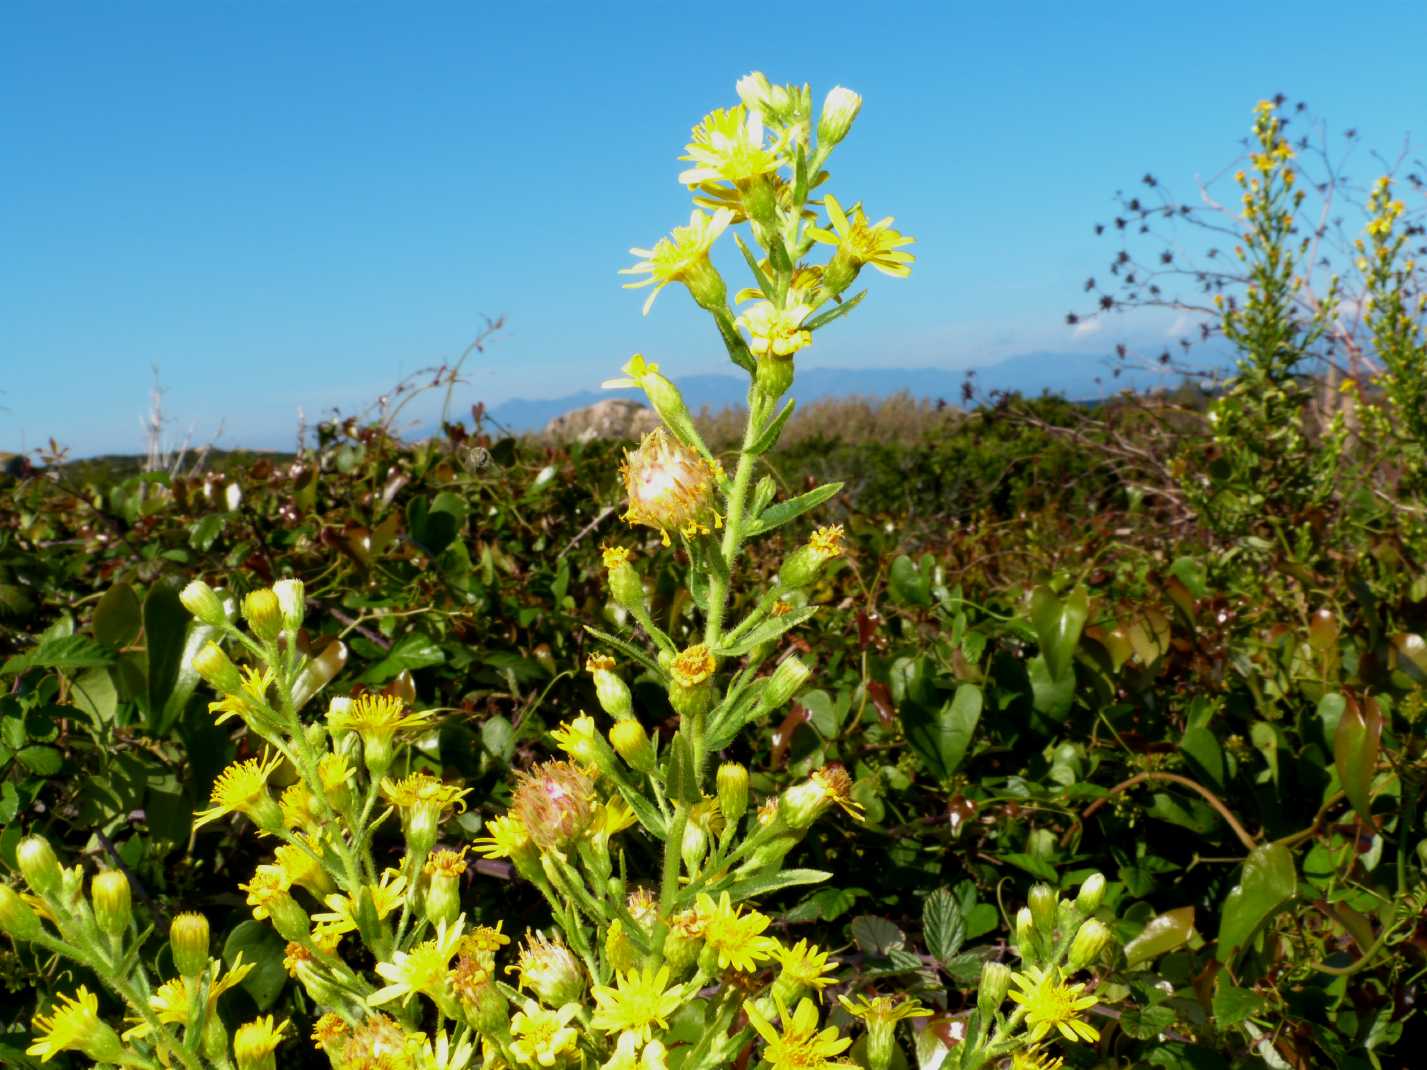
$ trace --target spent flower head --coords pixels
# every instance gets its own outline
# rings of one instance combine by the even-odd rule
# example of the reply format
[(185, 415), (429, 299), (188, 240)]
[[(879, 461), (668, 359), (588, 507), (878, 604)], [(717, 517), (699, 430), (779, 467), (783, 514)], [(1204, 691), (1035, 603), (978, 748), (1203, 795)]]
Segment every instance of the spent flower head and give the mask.
[(630, 524), (652, 527), (660, 532), (666, 546), (670, 543), (670, 532), (680, 532), (689, 537), (723, 525), (715, 503), (719, 475), (708, 461), (695, 450), (672, 438), (660, 427), (644, 435), (637, 450), (626, 452), (621, 472), (628, 503), (623, 519)]

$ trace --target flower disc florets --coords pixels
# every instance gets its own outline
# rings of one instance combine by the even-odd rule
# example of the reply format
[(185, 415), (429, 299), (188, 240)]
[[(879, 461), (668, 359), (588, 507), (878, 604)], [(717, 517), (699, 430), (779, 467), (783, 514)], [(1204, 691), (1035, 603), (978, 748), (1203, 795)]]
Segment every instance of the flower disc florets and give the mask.
[(540, 849), (561, 848), (567, 846), (587, 828), (595, 815), (596, 797), (593, 780), (583, 769), (571, 762), (547, 762), (536, 767), (532, 772), (521, 774), (513, 796), (513, 810), (532, 841)]
[(660, 427), (645, 435), (637, 451), (627, 452), (621, 471), (629, 504), (623, 518), (629, 523), (648, 526), (659, 530), (666, 545), (670, 542), (670, 532), (680, 532), (690, 537), (722, 525), (722, 519), (714, 508), (719, 474), (698, 452), (670, 438)]

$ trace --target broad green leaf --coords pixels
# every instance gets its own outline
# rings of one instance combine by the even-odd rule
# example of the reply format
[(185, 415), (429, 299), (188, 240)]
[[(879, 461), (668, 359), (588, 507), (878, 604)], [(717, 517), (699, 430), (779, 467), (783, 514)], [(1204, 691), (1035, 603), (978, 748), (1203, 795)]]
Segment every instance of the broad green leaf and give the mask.
[(115, 656), (93, 639), (79, 634), (43, 640), (38, 647), (27, 653), (9, 658), (0, 670), (0, 676), (16, 674), (33, 668), (48, 668), (66, 671), (107, 666), (113, 662)]
[(118, 693), (109, 669), (95, 668), (81, 672), (72, 683), (70, 701), (77, 708), (88, 714), (95, 724), (111, 723), (116, 715), (118, 704)]
[(240, 953), (245, 963), (253, 964), (253, 968), (240, 985), (252, 997), (259, 1011), (265, 1011), (275, 1003), (288, 978), (283, 963), (285, 943), (271, 928), (259, 922), (248, 920), (239, 923), (230, 933), (224, 944), (223, 959), (231, 969)]
[(370, 667), (360, 678), (363, 683), (381, 683), (397, 675), (404, 670), (413, 670), (430, 667), (444, 663), (445, 655), (439, 645), (430, 637), (420, 633), (410, 633), (396, 642), (383, 660)]
[(840, 492), (845, 484), (839, 482), (823, 485), (796, 497), (770, 506), (750, 524), (745, 534), (750, 537), (772, 530), (819, 506)]
[(944, 965), (952, 960), (958, 953), (966, 937), (966, 923), (957, 900), (948, 889), (942, 888), (932, 893), (923, 903), (923, 928), (928, 951)]
[(1205, 726), (1195, 725), (1187, 728), (1179, 746), (1195, 772), (1208, 781), (1210, 786), (1217, 790), (1222, 790), (1224, 782), (1224, 759), (1217, 737)]
[(1267, 1006), (1266, 1000), (1254, 991), (1236, 986), (1228, 978), (1226, 974), (1220, 973), (1212, 999), (1212, 1009), (1216, 1027), (1223, 1029), (1237, 1025), (1262, 1012)]
[(210, 513), (191, 525), (189, 529), (189, 546), (195, 550), (202, 552), (208, 551), (226, 526), (227, 518), (224, 514), (216, 513)]
[(1073, 668), (1069, 669), (1063, 677), (1054, 677), (1043, 654), (1027, 659), (1027, 673), (1032, 689), (1032, 705), (1037, 712), (1056, 722), (1063, 721), (1071, 710), (1074, 700), (1076, 679)]
[(100, 600), (95, 609), (93, 619), (93, 634), (101, 643), (114, 648), (120, 648), (132, 642), (138, 636), (142, 623), (141, 616), (142, 608), (137, 595), (129, 584), (121, 582), (111, 587)]
[(30, 772), (38, 776), (48, 777), (57, 774), (63, 766), (63, 758), (61, 752), (55, 747), (44, 745), (31, 745), (20, 749), (16, 754), (16, 759)]
[(1031, 597), (1030, 616), (1052, 680), (1061, 680), (1069, 672), (1076, 647), (1088, 616), (1088, 596), (1084, 588), (1077, 588), (1062, 601), (1048, 587), (1040, 586), (1034, 590)]
[(924, 555), (920, 562), (914, 562), (912, 558), (904, 554), (894, 560), (888, 574), (888, 593), (895, 604), (926, 607), (932, 604), (931, 587), (934, 568), (934, 558), (929, 554)]
[(982, 707), (982, 692), (975, 684), (961, 684), (952, 699), (934, 711), (914, 703), (904, 705), (900, 711), (903, 727), (910, 744), (936, 776), (945, 780), (955, 773), (964, 759), (979, 721)]
[(144, 636), (147, 654), (147, 712), (151, 730), (158, 727), (170, 696), (178, 683), (184, 660), (185, 644), (191, 618), (180, 602), (176, 581), (165, 580), (154, 584), (144, 600), (143, 609)]
[(1366, 696), (1361, 703), (1349, 696), (1334, 736), (1334, 764), (1345, 795), (1359, 815), (1368, 821), (1372, 821), (1370, 791), (1375, 774), (1382, 728), (1382, 718), (1375, 699)]
[(409, 501), (406, 511), (406, 528), (411, 540), (432, 556), (439, 555), (456, 537), (459, 527), (460, 519), (450, 511), (436, 508), (423, 497), (414, 497)]
[(1292, 853), (1281, 844), (1266, 844), (1255, 848), (1246, 859), (1240, 881), (1229, 893), (1224, 902), (1216, 950), (1216, 960), (1229, 964), (1247, 944), (1262, 924), (1296, 894), (1297, 876)]
[(853, 919), (851, 926), (852, 939), (864, 953), (875, 955), (885, 955), (891, 950), (904, 948), (906, 940), (904, 933), (892, 922), (885, 918), (868, 915), (862, 915)]
[(1125, 944), (1124, 951), (1128, 967), (1133, 969), (1185, 944), (1193, 936), (1195, 921), (1195, 907), (1187, 906), (1162, 913), (1151, 919), (1138, 935)]

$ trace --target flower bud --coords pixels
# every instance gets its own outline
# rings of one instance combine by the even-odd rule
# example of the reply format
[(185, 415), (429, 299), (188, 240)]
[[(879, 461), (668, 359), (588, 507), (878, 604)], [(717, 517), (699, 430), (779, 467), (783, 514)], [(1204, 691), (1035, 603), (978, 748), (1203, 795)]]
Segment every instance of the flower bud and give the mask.
[(461, 1007), (468, 1024), (484, 1037), (504, 1035), (509, 1029), (509, 1004), (506, 997), (495, 983), (487, 981), (473, 987), (461, 1001)]
[(1032, 915), (1037, 930), (1042, 936), (1049, 938), (1053, 936), (1056, 928), (1056, 918), (1058, 902), (1056, 891), (1048, 884), (1038, 883), (1031, 888), (1027, 903)]
[(302, 581), (294, 579), (284, 579), (275, 582), (272, 589), (278, 603), (283, 629), (290, 632), (295, 632), (301, 628), (305, 614), (305, 589)]
[(180, 593), (179, 598), (184, 607), (197, 619), (202, 623), (214, 627), (225, 627), (228, 621), (223, 603), (215, 591), (206, 583), (200, 580), (194, 580), (185, 586)]
[(175, 966), (184, 978), (196, 978), (206, 970), (209, 962), (209, 950), (210, 932), (208, 920), (202, 913), (186, 912), (177, 915), (173, 920), (170, 931), (170, 945)]
[(860, 111), (862, 100), (860, 95), (844, 87), (836, 86), (826, 95), (818, 124), (817, 135), (819, 146), (832, 147), (845, 138)]
[(785, 358), (770, 354), (758, 358), (755, 370), (755, 388), (762, 397), (765, 404), (775, 403), (791, 386), (794, 376), (794, 364), (791, 356)]
[(701, 825), (691, 820), (686, 823), (681, 843), (681, 857), (686, 870), (691, 876), (696, 874), (702, 861), (707, 853), (709, 840), (708, 831)]
[(0, 930), (17, 940), (32, 941), (43, 934), (43, 928), (37, 913), (7, 884), (0, 884)]
[(132, 916), (130, 883), (122, 870), (104, 870), (94, 876), (91, 882), (91, 899), (96, 922), (100, 930), (109, 936), (118, 937), (126, 931)]
[(613, 671), (615, 667), (614, 659), (605, 655), (592, 655), (587, 659), (586, 668), (591, 674), (600, 706), (608, 714), (617, 720), (625, 719), (633, 716), (631, 693), (623, 679)]
[(845, 768), (837, 764), (830, 764), (813, 772), (808, 781), (788, 787), (782, 795), (778, 813), (793, 831), (804, 831), (823, 813), (836, 804), (855, 811), (857, 807), (851, 800), (852, 781)]
[(787, 703), (805, 683), (811, 674), (809, 667), (795, 654), (779, 663), (770, 677), (761, 697), (761, 702), (767, 709), (777, 709)]
[(1086, 968), (1098, 960), (1110, 940), (1111, 935), (1107, 927), (1097, 919), (1091, 918), (1082, 924), (1073, 939), (1068, 957), (1068, 964), (1072, 971)]
[(646, 605), (646, 596), (642, 579), (629, 561), (629, 552), (626, 547), (607, 545), (602, 548), (603, 563), (608, 573), (608, 582), (611, 595), (620, 606), (632, 611), (643, 611)]
[(611, 727), (609, 733), (609, 740), (615, 751), (633, 768), (639, 772), (647, 774), (654, 769), (657, 757), (646, 731), (637, 720), (619, 720)]
[(519, 987), (527, 988), (549, 1006), (557, 1007), (580, 1000), (585, 988), (585, 977), (579, 962), (567, 946), (559, 940), (552, 941), (537, 933), (531, 933), (520, 953), (516, 966), (519, 976)]
[(242, 679), (239, 671), (219, 645), (212, 641), (207, 641), (193, 656), (191, 666), (208, 684), (221, 694), (227, 695), (237, 693), (242, 688)]
[(1094, 913), (1102, 903), (1106, 886), (1106, 880), (1103, 874), (1096, 872), (1086, 879), (1082, 885), (1077, 897), (1076, 906), (1084, 914), (1088, 915)]
[(688, 648), (675, 656), (669, 668), (670, 680), (668, 692), (671, 705), (681, 717), (691, 718), (701, 716), (711, 710), (716, 697), (711, 679), (716, 667), (716, 660), (705, 644), (698, 644)]
[(843, 529), (840, 524), (817, 529), (808, 543), (793, 551), (783, 563), (779, 573), (779, 581), (785, 589), (795, 590), (808, 586), (817, 578), (825, 563), (843, 552), (842, 545)]
[(749, 799), (749, 773), (746, 767), (737, 762), (726, 762), (719, 766), (716, 775), (716, 785), (718, 801), (725, 820), (731, 825), (737, 822), (746, 812)]
[(455, 851), (442, 849), (434, 852), (423, 868), (430, 879), (425, 902), (425, 915), (432, 925), (436, 926), (443, 922), (450, 926), (460, 913), (460, 878), (467, 868), (464, 859), (465, 850)]
[(41, 836), (35, 834), (21, 841), (16, 850), (17, 861), (22, 875), (35, 894), (46, 898), (58, 896), (62, 889), (63, 873), (49, 842)]
[(702, 940), (693, 930), (693, 913), (689, 913), (675, 918), (667, 935), (663, 952), (664, 963), (669, 966), (673, 979), (680, 979), (685, 976), (697, 960), (703, 945)]
[(275, 593), (270, 589), (264, 588), (251, 592), (244, 598), (242, 608), (244, 617), (254, 635), (261, 639), (268, 641), (275, 640), (281, 632), (283, 625), (282, 611)]
[(1003, 963), (988, 961), (983, 964), (977, 992), (977, 1008), (984, 1027), (992, 1021), (992, 1016), (1005, 999), (1010, 987), (1012, 974), (1011, 969)]
[(1024, 906), (1018, 910), (1015, 921), (1015, 935), (1017, 948), (1023, 959), (1033, 961), (1038, 958), (1038, 952), (1036, 948), (1036, 930), (1035, 921), (1030, 907)]

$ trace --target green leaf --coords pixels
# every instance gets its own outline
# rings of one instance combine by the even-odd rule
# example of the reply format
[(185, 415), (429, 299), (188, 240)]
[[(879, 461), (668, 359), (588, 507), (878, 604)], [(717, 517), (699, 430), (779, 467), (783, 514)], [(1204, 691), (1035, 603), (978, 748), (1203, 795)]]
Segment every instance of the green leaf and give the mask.
[(1032, 705), (1037, 712), (1056, 722), (1063, 721), (1073, 706), (1076, 680), (1073, 667), (1062, 677), (1056, 677), (1052, 674), (1047, 661), (1043, 655), (1037, 655), (1027, 660), (1027, 671), (1032, 690)]
[(1047, 586), (1039, 586), (1032, 592), (1030, 615), (1051, 680), (1062, 680), (1070, 669), (1074, 653), (1088, 615), (1088, 596), (1084, 588), (1078, 587), (1062, 601)]
[(868, 291), (865, 289), (852, 297), (841, 302), (831, 309), (813, 316), (809, 319), (804, 321), (801, 328), (810, 332), (818, 330), (825, 326), (846, 315), (856, 307), (863, 299)]
[(770, 301), (774, 300), (775, 292), (773, 286), (762, 269), (758, 261), (751, 252), (739, 234), (731, 231), (735, 242), (742, 254), (754, 277), (756, 284), (765, 297)]
[(923, 905), (923, 928), (928, 951), (944, 965), (951, 961), (958, 953), (966, 937), (966, 924), (955, 896), (947, 888), (940, 888), (928, 896)]
[(189, 531), (189, 544), (191, 548), (200, 552), (207, 552), (223, 531), (227, 523), (227, 516), (217, 513), (210, 513), (191, 525)]
[(774, 529), (819, 506), (840, 492), (844, 485), (842, 482), (823, 485), (796, 497), (769, 507), (756, 520), (751, 523), (745, 533), (746, 537), (751, 537)]
[(818, 606), (807, 606), (779, 617), (771, 617), (755, 626), (732, 646), (720, 645), (715, 651), (716, 655), (728, 657), (741, 657), (760, 645), (773, 640), (808, 620), (818, 612)]
[(41, 745), (31, 745), (19, 750), (16, 754), (17, 760), (34, 775), (46, 777), (57, 774), (63, 766), (63, 755), (56, 747)]
[(63, 671), (107, 666), (113, 662), (115, 656), (93, 639), (80, 635), (69, 635), (61, 637), (46, 639), (35, 649), (26, 654), (11, 656), (0, 670), (0, 676), (13, 675), (35, 668), (59, 669)]
[(1232, 1027), (1262, 1013), (1267, 1007), (1267, 1001), (1255, 992), (1232, 984), (1224, 973), (1220, 973), (1212, 999), (1212, 1009), (1215, 1026), (1220, 1029)]
[(254, 1000), (259, 1011), (265, 1011), (275, 1003), (287, 981), (287, 974), (282, 962), (286, 943), (269, 927), (253, 920), (240, 922), (231, 932), (224, 943), (223, 958), (231, 969), (240, 952), (245, 963), (253, 964), (253, 968), (240, 984)]
[(768, 452), (776, 443), (784, 427), (795, 410), (795, 399), (789, 398), (779, 413), (763, 430), (748, 450), (749, 454), (756, 457)]
[(675, 734), (670, 744), (665, 777), (667, 794), (671, 800), (691, 805), (700, 801), (701, 794), (693, 764), (691, 743), (682, 730)]
[(72, 683), (70, 698), (72, 705), (87, 714), (95, 724), (106, 724), (113, 721), (118, 707), (118, 694), (110, 669), (94, 668), (80, 673)]
[(885, 918), (867, 915), (862, 915), (853, 919), (851, 926), (851, 935), (853, 940), (864, 953), (875, 955), (886, 955), (890, 950), (905, 948), (906, 938), (902, 931), (892, 922)]
[(166, 705), (179, 680), (184, 661), (186, 639), (191, 618), (180, 602), (177, 584), (169, 579), (152, 585), (143, 605), (143, 621), (147, 654), (147, 710), (151, 729), (163, 719)]
[(789, 887), (821, 883), (831, 878), (833, 873), (811, 869), (790, 869), (733, 882), (726, 885), (716, 885), (710, 892), (716, 895), (727, 889), (733, 902), (739, 902)]
[(962, 763), (978, 725), (983, 703), (981, 690), (976, 685), (965, 683), (959, 686), (953, 698), (933, 713), (915, 704), (905, 707), (902, 712), (903, 726), (911, 745), (941, 779), (946, 779), (953, 775)]
[(111, 587), (100, 600), (95, 609), (93, 619), (93, 634), (101, 643), (114, 648), (120, 648), (132, 642), (138, 636), (142, 623), (140, 602), (132, 587), (126, 583), (120, 582)]
[(1125, 944), (1124, 951), (1128, 967), (1133, 969), (1187, 943), (1192, 938), (1195, 922), (1195, 907), (1187, 906), (1162, 913), (1151, 919), (1136, 937)]
[(406, 511), (406, 527), (411, 539), (431, 556), (438, 555), (456, 539), (461, 519), (448, 509), (439, 508), (420, 496), (409, 500)]
[(1345, 795), (1358, 814), (1368, 821), (1372, 820), (1370, 791), (1375, 774), (1382, 728), (1382, 719), (1376, 700), (1366, 696), (1361, 703), (1349, 696), (1334, 736), (1334, 764)]
[(1179, 746), (1193, 770), (1209, 782), (1211, 787), (1222, 792), (1224, 781), (1224, 761), (1222, 751), (1214, 733), (1205, 726), (1193, 725), (1186, 730)]
[(925, 554), (919, 563), (903, 553), (894, 560), (888, 575), (888, 593), (894, 603), (900, 605), (925, 607), (932, 605), (931, 586), (935, 562), (931, 554)]
[(445, 653), (433, 639), (421, 633), (410, 633), (396, 642), (384, 658), (368, 669), (360, 678), (363, 683), (382, 683), (397, 675), (404, 670), (415, 670), (443, 664), (445, 660)]
[(814, 891), (795, 907), (783, 914), (782, 919), (790, 925), (820, 920), (832, 921), (846, 913), (855, 905), (857, 899), (869, 894), (865, 888), (839, 888), (828, 887)]
[(1263, 923), (1296, 894), (1297, 875), (1293, 858), (1287, 847), (1279, 844), (1266, 844), (1255, 848), (1246, 859), (1240, 881), (1225, 898), (1215, 957), (1222, 963), (1230, 963), (1245, 946)]

